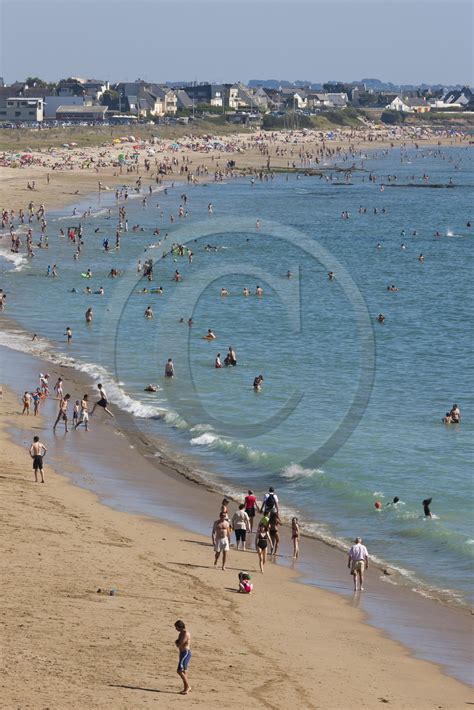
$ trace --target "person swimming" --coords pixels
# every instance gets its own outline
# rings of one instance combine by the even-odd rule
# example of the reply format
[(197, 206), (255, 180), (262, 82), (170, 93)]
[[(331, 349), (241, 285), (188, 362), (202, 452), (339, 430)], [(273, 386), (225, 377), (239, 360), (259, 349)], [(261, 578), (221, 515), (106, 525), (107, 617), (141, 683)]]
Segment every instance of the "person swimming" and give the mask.
[(427, 517), (432, 518), (432, 514), (429, 505), (430, 507), (431, 501), (432, 503), (432, 498), (430, 498), (422, 501), (424, 512), (425, 517)]
[(254, 390), (259, 391), (262, 389), (263, 381), (264, 380), (263, 375), (259, 375), (254, 378), (253, 387)]

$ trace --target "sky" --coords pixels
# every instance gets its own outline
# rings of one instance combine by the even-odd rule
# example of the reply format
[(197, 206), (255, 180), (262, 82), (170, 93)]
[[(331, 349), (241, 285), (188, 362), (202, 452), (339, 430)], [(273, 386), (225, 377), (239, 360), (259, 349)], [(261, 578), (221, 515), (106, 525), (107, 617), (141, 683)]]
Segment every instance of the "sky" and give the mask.
[(272, 0), (78, 0), (0, 0), (0, 75), (8, 82), (34, 75), (50, 81), (70, 76), (131, 81), (140, 78), (149, 81), (196, 81), (229, 82), (265, 79), (307, 80), (318, 82), (333, 80), (351, 81), (375, 77), (395, 84), (408, 83), (472, 84), (473, 3), (469, 0), (290, 0), (276, 2)]

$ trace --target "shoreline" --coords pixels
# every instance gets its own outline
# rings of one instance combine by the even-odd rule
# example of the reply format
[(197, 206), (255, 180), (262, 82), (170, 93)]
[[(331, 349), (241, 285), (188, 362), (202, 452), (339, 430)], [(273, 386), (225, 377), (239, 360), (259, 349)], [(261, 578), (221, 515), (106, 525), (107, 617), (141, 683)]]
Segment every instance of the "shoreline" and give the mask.
[[(228, 708), (241, 708), (240, 694), (244, 686), (256, 707), (285, 708), (289, 706), (343, 708), (350, 691), (352, 707), (375, 708), (387, 701), (395, 708), (456, 708), (472, 699), (472, 692), (466, 685), (446, 677), (434, 663), (413, 659), (402, 646), (366, 623), (366, 615), (352, 603), (330, 592), (294, 583), (296, 573), (268, 562), (263, 577), (256, 572), (256, 554), (231, 551), (228, 572), (212, 569), (212, 551), (208, 539), (162, 522), (105, 508), (94, 493), (76, 487), (50, 463), (51, 447), (46, 458), (46, 485), (33, 484), (25, 447), (30, 440), (31, 421), (15, 412), (16, 398), (7, 390), (3, 392), (0, 434), (9, 468), (1, 476), (7, 512), (0, 525), (15, 535), (1, 536), (11, 563), (4, 579), (4, 601), (10, 613), (4, 622), (5, 654), (3, 699), (9, 706), (27, 703), (36, 708), (51, 703), (80, 707), (144, 707), (152, 692), (167, 694), (167, 706), (180, 701), (179, 682), (174, 674), (173, 623), (176, 616), (186, 618), (193, 634), (195, 655), (190, 670), (193, 689), (189, 702), (220, 708), (224, 692)], [(255, 593), (249, 598), (235, 594), (235, 580), (242, 558), (254, 579)], [(4, 430), (14, 428), (22, 443), (21, 449)], [(56, 463), (67, 469), (70, 461), (62, 450)], [(44, 421), (36, 421), (34, 429), (43, 437)], [(32, 590), (42, 603), (31, 605)], [(262, 641), (269, 641), (269, 654), (262, 650)], [(308, 684), (308, 672), (318, 681)], [(112, 587), (118, 591), (112, 596), (107, 592)], [(269, 632), (268, 618), (275, 619)]]
[[(99, 379), (106, 383), (106, 387), (111, 401), (118, 413), (115, 420), (121, 422), (119, 431), (143, 457), (149, 458), (160, 467), (164, 467), (172, 474), (217, 496), (226, 497), (238, 505), (242, 493), (236, 489), (234, 483), (227, 480), (220, 470), (211, 471), (210, 467), (203, 469), (201, 464), (188, 453), (184, 454), (178, 450), (175, 442), (170, 442), (165, 435), (145, 433), (135, 424), (135, 417), (147, 419), (134, 413), (133, 406), (139, 403), (119, 388), (121, 395), (129, 399), (129, 409), (122, 403), (118, 404), (111, 389), (111, 383), (106, 380), (113, 375), (105, 373), (104, 367), (95, 363), (96, 375), (81, 368), (81, 360), (68, 361), (69, 356), (59, 351), (54, 350), (54, 344), (42, 337), (37, 345), (39, 352), (21, 350), (0, 342), (0, 352), (6, 348), (40, 360), (41, 366), (38, 371), (48, 371), (53, 374), (52, 380), (60, 375), (66, 380), (87, 391), (92, 399), (96, 396), (95, 383)], [(384, 581), (442, 605), (447, 608), (458, 610), (462, 613), (471, 614), (471, 607), (468, 601), (459, 601), (458, 591), (431, 587), (424, 581), (416, 577), (416, 573), (409, 571), (401, 572), (397, 566), (386, 560), (371, 556), (372, 566), (384, 577)], [(305, 521), (300, 519), (301, 537), (314, 541), (340, 553), (346, 554), (351, 544), (331, 534), (325, 534), (305, 528)], [(17, 339), (20, 331), (24, 337), (28, 335), (26, 331), (12, 320), (7, 318), (7, 326), (3, 332), (12, 331)], [(283, 508), (282, 515), (283, 527), (290, 535), (291, 517), (296, 514), (294, 510)], [(46, 349), (40, 350), (43, 341)], [(166, 425), (166, 417), (160, 415)], [(309, 524), (319, 523), (316, 519)], [(18, 390), (19, 397), (22, 391)]]
[[(184, 476), (164, 458), (150, 453), (150, 443), (141, 435), (129, 438), (130, 415), (120, 412), (115, 420), (98, 421), (95, 415), (91, 423), (97, 434), (88, 433), (85, 451), (83, 433), (51, 436), (48, 430), (44, 433), (46, 445), (57, 448), (57, 456), (51, 465), (64, 472), (64, 460), (68, 462), (65, 473), (72, 482), (93, 492), (102, 503), (120, 512), (153, 518), (180, 528), (185, 527), (194, 534), (206, 535), (222, 496), (208, 485), (197, 482), (190, 476)], [(415, 654), (415, 658), (425, 658), (443, 667), (443, 671), (465, 682), (471, 681), (470, 658), (469, 610), (456, 608), (412, 592), (409, 588), (395, 584), (373, 564), (368, 574), (367, 591), (357, 604), (361, 604), (366, 616), (365, 621), (389, 639), (394, 639)], [(315, 591), (326, 590), (349, 603), (354, 602), (345, 565), (346, 552), (315, 538), (305, 537), (302, 541), (302, 560), (291, 566), (287, 531), (283, 530), (282, 549), (278, 567), (290, 568), (302, 585)], [(18, 352), (13, 356), (15, 363), (15, 376), (8, 375), (12, 368), (7, 367), (3, 379), (9, 387), (18, 386), (18, 370), (35, 378), (38, 365), (32, 357)], [(91, 391), (89, 377), (70, 368), (48, 364), (49, 371), (55, 375), (60, 372), (78, 391), (83, 387)], [(46, 404), (48, 410), (55, 410), (55, 400), (49, 399)], [(6, 355), (2, 360), (6, 364), (12, 359)], [(104, 461), (104, 451), (108, 451), (109, 459)], [(81, 465), (70, 465), (70, 461), (78, 461)], [(18, 442), (18, 433), (13, 438)]]

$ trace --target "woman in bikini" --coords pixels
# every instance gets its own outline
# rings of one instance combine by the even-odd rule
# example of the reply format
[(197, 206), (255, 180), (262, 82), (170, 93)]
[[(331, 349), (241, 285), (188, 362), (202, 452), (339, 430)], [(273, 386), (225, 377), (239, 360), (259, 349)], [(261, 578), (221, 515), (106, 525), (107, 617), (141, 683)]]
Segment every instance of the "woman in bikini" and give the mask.
[(269, 539), (269, 534), (264, 525), (260, 523), (258, 530), (256, 534), (256, 539), (255, 544), (259, 559), (259, 565), (261, 573), (263, 573), (263, 569), (266, 561), (267, 550)]
[(281, 526), (281, 521), (277, 512), (273, 510), (270, 515), (268, 530), (272, 548), (270, 554), (276, 556), (280, 538), (279, 537), (278, 526)]

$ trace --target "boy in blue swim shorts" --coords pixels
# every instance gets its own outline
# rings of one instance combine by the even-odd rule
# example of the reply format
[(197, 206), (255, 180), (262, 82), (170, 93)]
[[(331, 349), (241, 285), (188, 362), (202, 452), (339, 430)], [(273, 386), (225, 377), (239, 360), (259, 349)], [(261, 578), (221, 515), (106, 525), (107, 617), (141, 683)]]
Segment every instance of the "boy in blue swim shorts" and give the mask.
[(179, 661), (177, 669), (177, 672), (183, 681), (184, 687), (180, 694), (187, 695), (191, 690), (188, 680), (187, 671), (188, 665), (191, 659), (191, 654), (190, 646), (191, 638), (190, 633), (186, 629), (185, 623), (181, 620), (177, 620), (174, 625), (179, 634), (178, 638), (175, 642), (179, 652)]

